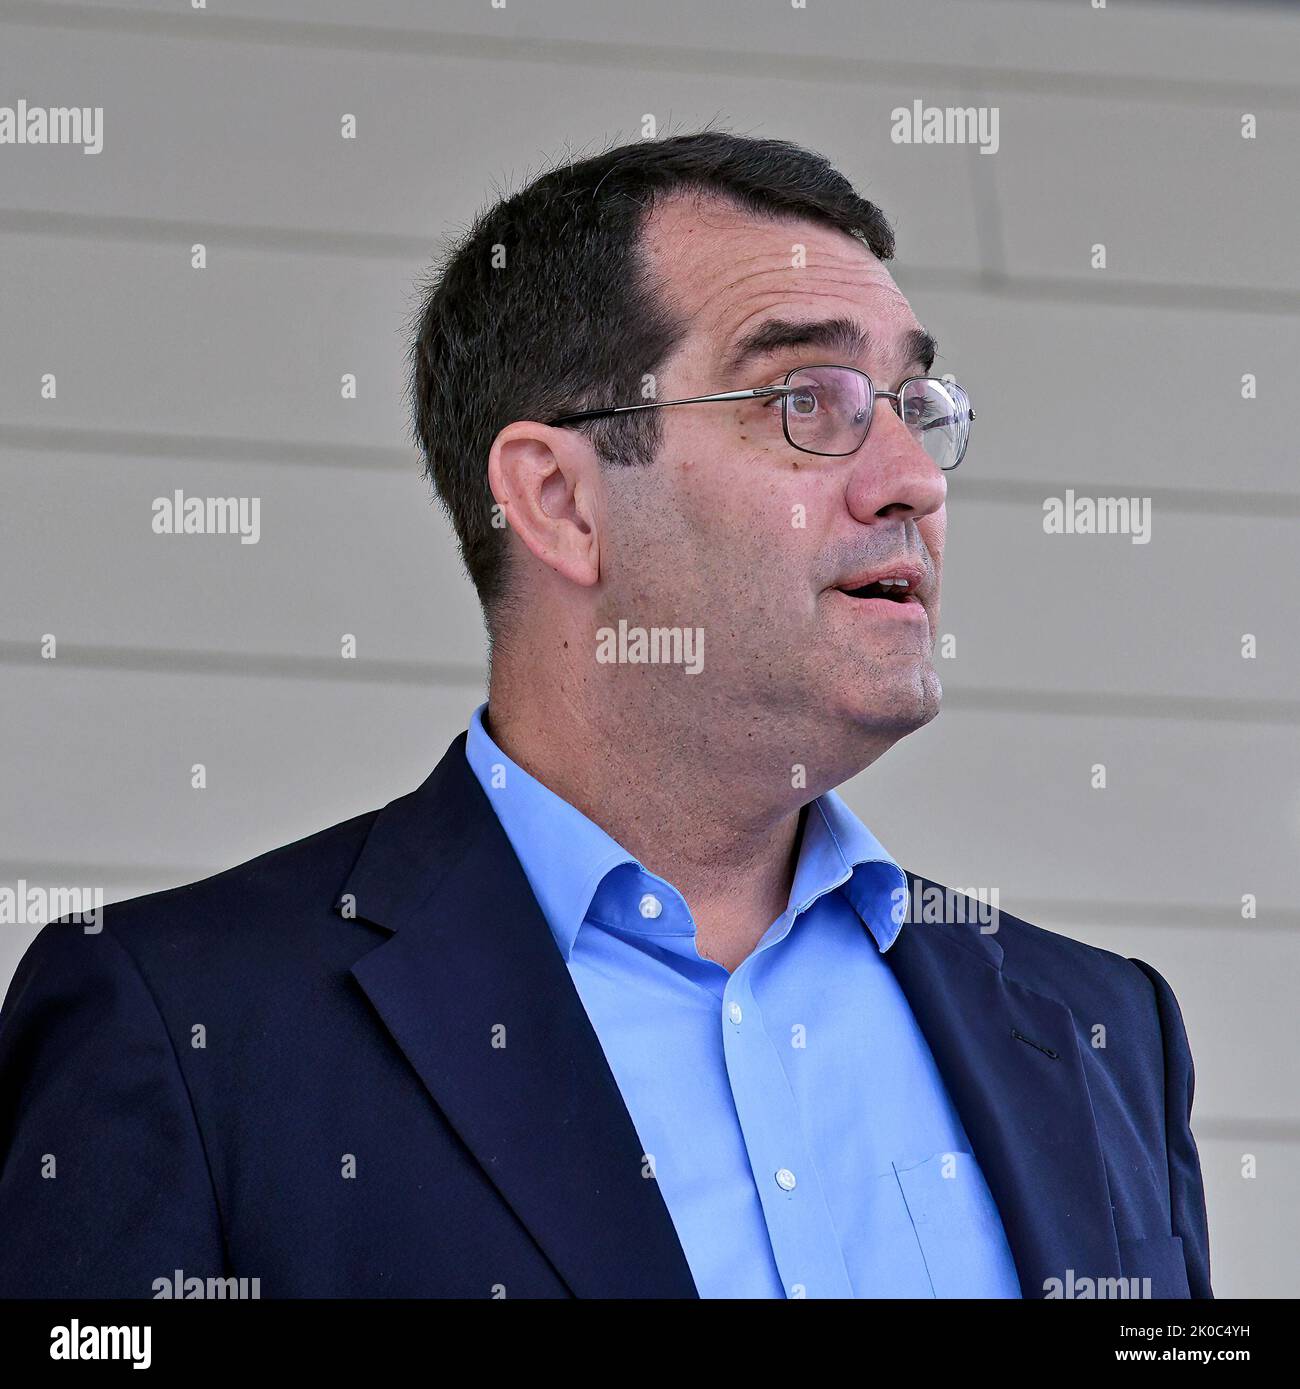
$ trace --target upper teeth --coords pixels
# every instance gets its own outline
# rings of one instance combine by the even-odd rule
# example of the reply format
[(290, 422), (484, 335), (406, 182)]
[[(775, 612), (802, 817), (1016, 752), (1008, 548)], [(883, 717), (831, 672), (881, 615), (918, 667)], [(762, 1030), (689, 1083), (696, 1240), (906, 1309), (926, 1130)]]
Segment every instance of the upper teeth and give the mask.
[(910, 587), (910, 580), (906, 578), (883, 578), (878, 581), (881, 586), (892, 586)]

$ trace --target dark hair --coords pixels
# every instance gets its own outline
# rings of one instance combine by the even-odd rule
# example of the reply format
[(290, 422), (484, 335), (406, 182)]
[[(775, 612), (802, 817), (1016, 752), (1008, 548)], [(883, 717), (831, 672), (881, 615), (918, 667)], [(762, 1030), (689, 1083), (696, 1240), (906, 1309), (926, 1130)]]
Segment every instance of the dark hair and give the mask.
[[(787, 141), (752, 138), (712, 130), (625, 145), (552, 169), (481, 213), (424, 284), (410, 353), (413, 429), (429, 475), (456, 529), (465, 565), (479, 595), (490, 629), (506, 591), (506, 530), (493, 524), (486, 460), (496, 434), (514, 419), (552, 419), (567, 412), (639, 401), (643, 374), (656, 372), (687, 329), (649, 280), (639, 238), (656, 198), (683, 191), (724, 197), (752, 214), (808, 219), (860, 238), (882, 261), (893, 256), (894, 237), (886, 217), (822, 156)], [(584, 423), (603, 462), (652, 463), (660, 433), (659, 411)]]

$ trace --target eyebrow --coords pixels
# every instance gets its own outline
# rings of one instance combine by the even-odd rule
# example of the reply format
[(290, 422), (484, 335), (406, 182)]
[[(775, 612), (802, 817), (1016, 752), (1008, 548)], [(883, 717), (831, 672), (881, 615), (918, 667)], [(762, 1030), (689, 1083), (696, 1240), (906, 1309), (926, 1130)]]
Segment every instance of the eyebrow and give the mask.
[[(871, 333), (855, 320), (840, 317), (831, 319), (797, 321), (778, 319), (768, 320), (741, 338), (732, 348), (725, 361), (725, 370), (729, 375), (755, 359), (767, 358), (797, 349), (816, 348), (839, 354), (850, 360), (867, 356), (875, 343)], [(938, 342), (924, 329), (912, 329), (905, 334), (891, 358), (900, 366), (918, 363), (928, 374), (938, 351)]]

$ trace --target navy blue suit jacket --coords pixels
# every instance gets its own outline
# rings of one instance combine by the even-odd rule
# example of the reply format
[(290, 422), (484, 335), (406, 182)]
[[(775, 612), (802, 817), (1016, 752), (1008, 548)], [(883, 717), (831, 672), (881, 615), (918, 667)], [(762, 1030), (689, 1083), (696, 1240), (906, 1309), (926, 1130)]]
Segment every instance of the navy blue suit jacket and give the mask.
[[(99, 934), (63, 922), (45, 927), (21, 962), (0, 1019), (0, 1295), (151, 1298), (157, 1278), (257, 1277), (265, 1297), (695, 1297), (693, 1278), (601, 1048), (511, 847), (465, 758), (463, 733), (425, 783), (411, 795), (202, 882), (108, 907)], [(1206, 1222), (1198, 1158), (1188, 1123), (1194, 1076), (1182, 1020), (1170, 988), (1151, 967), (1039, 929), (1003, 913), (993, 935), (969, 925), (908, 923), (887, 957), (927, 1038), (998, 1205), (1025, 1295), (1040, 1298), (1053, 1280), (1150, 1278), (1153, 1297), (1210, 1297)]]

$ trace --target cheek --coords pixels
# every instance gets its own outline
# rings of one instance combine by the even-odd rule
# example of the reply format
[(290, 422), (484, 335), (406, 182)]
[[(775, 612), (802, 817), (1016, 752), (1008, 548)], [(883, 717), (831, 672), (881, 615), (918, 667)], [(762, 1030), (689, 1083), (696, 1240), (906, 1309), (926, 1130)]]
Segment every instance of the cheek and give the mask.
[(763, 479), (756, 466), (746, 476), (713, 474), (676, 500), (680, 508), (674, 542), (655, 555), (656, 583), (709, 622), (746, 648), (768, 643), (800, 618), (798, 597), (805, 589), (809, 531), (792, 527), (792, 506), (784, 490)]
[(660, 470), (659, 485), (639, 498), (636, 526), (644, 544), (656, 547), (643, 564), (655, 571), (654, 586), (660, 591), (708, 593), (708, 603), (756, 613), (788, 606), (793, 596), (807, 588), (809, 553), (825, 500), (819, 493), (815, 471), (804, 482), (797, 464), (800, 456), (771, 438), (771, 423), (723, 409), (718, 415), (668, 429), (655, 468)]
[(674, 457), (662, 451), (654, 464), (613, 475), (606, 541), (602, 543), (603, 608), (626, 616), (629, 610), (660, 613), (655, 621), (692, 614), (701, 606), (702, 591), (717, 584), (730, 570), (730, 501), (708, 461), (701, 456)]

